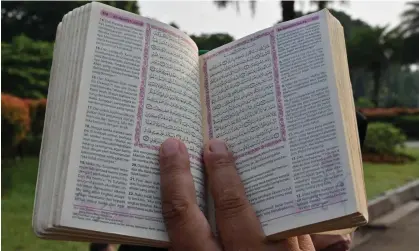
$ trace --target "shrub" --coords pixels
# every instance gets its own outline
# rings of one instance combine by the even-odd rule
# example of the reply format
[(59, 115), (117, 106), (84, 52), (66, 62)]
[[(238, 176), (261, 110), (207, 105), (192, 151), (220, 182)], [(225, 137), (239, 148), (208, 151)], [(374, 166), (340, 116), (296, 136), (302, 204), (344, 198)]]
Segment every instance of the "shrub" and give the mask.
[(364, 145), (364, 151), (369, 153), (386, 154), (396, 154), (398, 146), (403, 148), (406, 140), (406, 135), (398, 128), (388, 123), (375, 122), (368, 125), (368, 129)]
[(38, 135), (36, 136), (29, 134), (21, 143), (21, 150), (23, 155), (24, 153), (24, 156), (37, 156), (39, 155), (42, 141), (42, 135)]
[(399, 128), (406, 134), (409, 139), (419, 139), (419, 108), (362, 108), (358, 110), (364, 115), (365, 115), (370, 123), (379, 122), (390, 123)]
[(1, 139), (2, 147), (2, 156), (6, 157), (11, 154), (13, 154), (14, 150), (18, 145), (27, 135), (29, 131), (30, 127), (30, 123), (29, 108), (27, 104), (21, 99), (12, 95), (1, 93), (1, 109), (2, 141)]
[(46, 107), (46, 99), (42, 99), (24, 99), (24, 103), (25, 102), (29, 108), (30, 119), (31, 119), (30, 131), (27, 136), (20, 144), (21, 144), (19, 149), (22, 151), (22, 154), (27, 155), (35, 156), (39, 154), (42, 138), (43, 129), (45, 117)]
[(2, 41), (1, 46), (1, 60), (2, 66), (1, 70), (2, 74), (2, 91), (16, 96), (30, 98), (39, 98), (47, 96), (51, 62), (52, 64), (53, 43), (49, 42), (39, 41), (34, 40), (24, 35), (18, 35), (20, 36), (15, 36), (11, 42), (6, 42)]
[(360, 97), (356, 102), (356, 107), (359, 108), (371, 108), (375, 107), (374, 103), (368, 99), (364, 97)]
[(360, 108), (359, 111), (369, 118), (386, 117), (392, 117), (406, 115), (419, 115), (419, 108), (405, 108), (396, 107), (392, 108)]
[(29, 107), (30, 116), (31, 122), (31, 134), (34, 136), (41, 136), (43, 131), (44, 122), (46, 109), (46, 102), (47, 102), (45, 98), (41, 98), (43, 99), (25, 99), (25, 101)]

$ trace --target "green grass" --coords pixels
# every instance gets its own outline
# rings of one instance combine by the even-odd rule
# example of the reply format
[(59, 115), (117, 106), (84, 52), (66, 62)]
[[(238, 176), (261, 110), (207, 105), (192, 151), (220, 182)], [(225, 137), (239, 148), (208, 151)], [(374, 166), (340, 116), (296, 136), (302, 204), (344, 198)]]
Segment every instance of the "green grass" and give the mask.
[[(31, 222), (33, 206), (33, 199), (36, 181), (38, 160), (37, 158), (26, 158), (21, 161), (13, 168), (8, 168), (6, 163), (2, 163), (2, 191), (5, 185), (7, 192), (2, 196), (2, 250), (13, 251), (71, 251), (87, 251), (88, 247), (86, 243), (67, 242), (42, 240), (35, 236), (32, 230)], [(372, 164), (368, 163), (364, 163), (364, 171), (367, 194), (368, 198), (370, 199), (389, 189), (395, 188), (419, 177), (419, 148), (415, 149), (407, 149), (410, 154), (416, 156), (418, 160), (416, 162), (403, 165)]]
[[(2, 234), (1, 249), (7, 251), (79, 251), (87, 251), (89, 246), (85, 243), (67, 242), (43, 240), (39, 239), (33, 232), (31, 223), (32, 217), (33, 203), (37, 174), (38, 158), (27, 158), (18, 162), (17, 166), (12, 169), (6, 166), (6, 163), (2, 163), (2, 191), (3, 195), (2, 200), (2, 218), (1, 228)], [(6, 182), (8, 188), (13, 187), (8, 191), (3, 191), (4, 186)]]
[(405, 151), (410, 155), (416, 157), (416, 161), (406, 164), (402, 165), (380, 164), (364, 163), (364, 173), (366, 189), (368, 199), (371, 199), (377, 196), (390, 189), (396, 188), (408, 182), (419, 178), (419, 148), (409, 148)]

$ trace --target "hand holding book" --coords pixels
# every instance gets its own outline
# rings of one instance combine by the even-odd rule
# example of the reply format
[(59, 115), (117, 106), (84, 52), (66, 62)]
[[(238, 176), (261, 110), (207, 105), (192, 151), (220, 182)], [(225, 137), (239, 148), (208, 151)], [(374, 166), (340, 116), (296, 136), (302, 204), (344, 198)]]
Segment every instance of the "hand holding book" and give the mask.
[[(37, 235), (46, 239), (107, 242), (164, 247), (171, 246), (163, 217), (160, 183), (159, 152), (160, 146), (167, 138), (177, 138), (186, 145), (195, 194), (191, 194), (215, 235), (221, 235), (216, 209), (220, 205), (212, 198), (211, 193), (219, 193), (219, 186), (213, 187), (203, 164), (203, 150), (206, 143), (215, 138), (224, 140), (234, 157), (241, 188), (261, 225), (264, 235), (273, 241), (303, 234), (349, 232), (367, 223), (368, 217), (357, 126), (342, 26), (328, 11), (324, 10), (261, 30), (201, 55), (195, 43), (188, 35), (166, 24), (130, 13), (93, 1), (65, 15), (58, 27), (54, 48), (33, 218), (33, 226)], [(237, 193), (227, 190), (227, 201), (220, 207), (229, 207), (228, 193)], [(238, 185), (227, 179), (229, 186)]]
[[(351, 242), (350, 235), (307, 235), (289, 239), (279, 242), (267, 242), (258, 219), (245, 195), (244, 188), (236, 171), (235, 160), (223, 141), (214, 139), (209, 141), (204, 151), (204, 161), (209, 183), (214, 188), (210, 190), (215, 202), (217, 222), (220, 229), (220, 238), (216, 238), (210, 230), (208, 221), (199, 209), (196, 200), (192, 176), (190, 172), (188, 152), (186, 146), (181, 141), (174, 139), (164, 141), (160, 150), (159, 156), (163, 214), (166, 226), (172, 245), (169, 250), (209, 250), (213, 251), (220, 250), (230, 250), (230, 248), (251, 248), (257, 250), (264, 250), (268, 249), (288, 251), (293, 250), (303, 251), (316, 250), (347, 251)], [(122, 245), (117, 251), (135, 251), (139, 250), (162, 251), (166, 249)], [(107, 251), (103, 249), (91, 249), (91, 251)]]
[(160, 172), (162, 200), (162, 212), (173, 250), (207, 250), (211, 251), (222, 250), (271, 250), (294, 251), (314, 251), (314, 247), (309, 235), (305, 235), (289, 238), (282, 241), (267, 241), (259, 220), (246, 196), (244, 187), (236, 170), (234, 157), (223, 141), (215, 139), (210, 140), (204, 148), (204, 162), (209, 185), (209, 191), (214, 198), (215, 212), (218, 233), (220, 238), (216, 238), (211, 231), (210, 225), (198, 206), (196, 201), (194, 184), (189, 165), (189, 158), (186, 146), (181, 142), (175, 139), (169, 139), (164, 141), (160, 150)]

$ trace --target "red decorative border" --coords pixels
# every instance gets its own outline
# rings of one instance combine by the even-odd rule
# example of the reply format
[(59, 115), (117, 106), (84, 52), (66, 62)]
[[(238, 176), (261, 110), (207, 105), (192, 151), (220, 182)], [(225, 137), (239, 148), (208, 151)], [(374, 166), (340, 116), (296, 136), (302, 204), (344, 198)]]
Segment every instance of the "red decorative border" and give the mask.
[(150, 24), (147, 24), (146, 27), (145, 42), (143, 54), (143, 58), (142, 73), (140, 81), (139, 99), (139, 103), (137, 117), (137, 122), (135, 130), (134, 142), (134, 146), (138, 146), (138, 147), (150, 149), (154, 150), (158, 150), (160, 148), (157, 146), (153, 146), (145, 144), (140, 143), (141, 126), (143, 110), (144, 110), (145, 90), (145, 85), (147, 77), (147, 73), (149, 57), (149, 51), (151, 36), (151, 28)]
[(116, 14), (102, 9), (100, 14), (105, 17), (106, 17), (120, 21), (127, 23), (133, 24), (139, 26), (144, 26), (144, 22), (143, 22), (139, 20)]
[[(143, 117), (144, 106), (145, 98), (145, 88), (147, 77), (148, 66), (149, 58), (149, 52), (151, 37), (151, 29), (155, 29), (164, 32), (166, 32), (179, 38), (186, 42), (190, 45), (194, 44), (181, 36), (167, 29), (159, 27), (154, 25), (146, 24), (145, 44), (144, 47), (143, 55), (142, 74), (140, 80), (140, 89), (138, 109), (137, 116), (137, 121), (135, 130), (134, 141), (134, 146), (154, 150), (159, 150), (160, 147), (141, 143), (141, 124)], [(202, 162), (202, 156), (196, 156), (190, 153), (190, 157), (198, 161)]]
[(213, 131), (212, 118), (210, 106), (209, 86), (207, 68), (207, 61), (215, 56), (219, 55), (226, 52), (243, 45), (254, 41), (262, 37), (266, 36), (270, 36), (270, 41), (271, 51), (273, 59), (273, 70), (275, 87), (279, 122), (281, 134), (281, 138), (270, 142), (245, 152), (238, 154), (235, 158), (239, 158), (256, 152), (260, 150), (277, 144), (286, 140), (286, 130), (284, 120), (284, 109), (282, 103), (282, 94), (280, 85), (279, 74), (279, 69), (277, 55), (276, 50), (274, 29), (260, 34), (256, 36), (240, 42), (232, 46), (224, 48), (216, 53), (204, 56), (203, 70), (204, 74), (204, 83), (207, 108), (208, 124), (208, 130), (209, 138), (213, 138)]
[(277, 32), (281, 32), (280, 31), (296, 27), (297, 26), (309, 23), (313, 21), (319, 20), (319, 16), (318, 15), (316, 16), (308, 17), (293, 23), (279, 27), (277, 28)]

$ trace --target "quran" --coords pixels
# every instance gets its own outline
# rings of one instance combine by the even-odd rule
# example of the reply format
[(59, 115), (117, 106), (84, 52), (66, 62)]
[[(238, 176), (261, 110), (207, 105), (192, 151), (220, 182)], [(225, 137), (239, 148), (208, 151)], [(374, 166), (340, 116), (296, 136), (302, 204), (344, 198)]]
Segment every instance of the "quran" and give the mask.
[(195, 42), (183, 32), (166, 24), (99, 3), (93, 2), (73, 10), (64, 16), (57, 28), (52, 64), (33, 215), (33, 230), (40, 238), (60, 240), (117, 243), (162, 247), (170, 246), (161, 211), (158, 154), (161, 143), (167, 138), (174, 137), (183, 141), (188, 149), (198, 204), (217, 234), (212, 199), (207, 193), (202, 157), (203, 146), (211, 137), (224, 140), (236, 159), (237, 170), (245, 187), (246, 194), (260, 221), (267, 237), (274, 240), (302, 234), (323, 233), (328, 234), (350, 232), (368, 222), (368, 216), (356, 116), (348, 67), (343, 28), (337, 19), (326, 9), (261, 30), (201, 55)]

